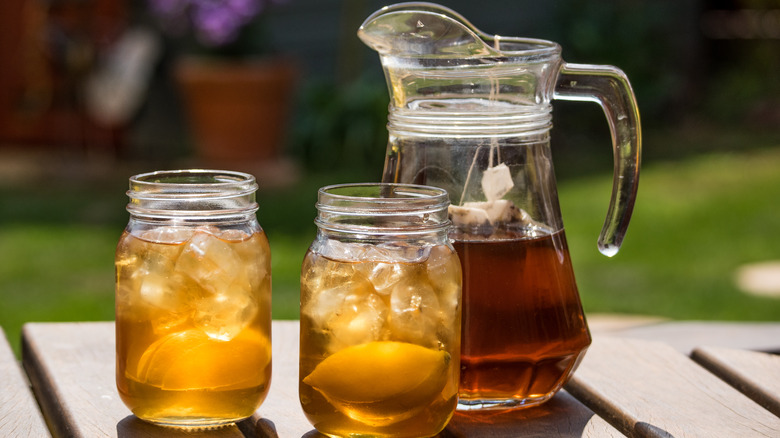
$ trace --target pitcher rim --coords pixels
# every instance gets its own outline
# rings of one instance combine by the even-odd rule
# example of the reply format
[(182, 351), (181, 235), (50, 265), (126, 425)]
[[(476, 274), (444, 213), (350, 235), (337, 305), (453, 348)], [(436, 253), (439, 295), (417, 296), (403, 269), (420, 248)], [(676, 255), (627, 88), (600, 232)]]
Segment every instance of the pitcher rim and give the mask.
[[(385, 15), (416, 12), (438, 15), (446, 19), (457, 22), (465, 27), (483, 42), (486, 48), (490, 51), (492, 56), (496, 55), (509, 58), (524, 57), (535, 57), (547, 55), (552, 56), (560, 56), (562, 50), (561, 45), (554, 41), (540, 38), (507, 36), (486, 33), (476, 27), (467, 19), (460, 14), (445, 6), (428, 2), (404, 2), (383, 7), (367, 17), (358, 29), (359, 34), (367, 25), (377, 18)], [(375, 48), (383, 56), (406, 58), (427, 58), (432, 56), (423, 54), (415, 55), (385, 53)], [(511, 49), (516, 46), (523, 46), (523, 48)], [(509, 49), (501, 48), (508, 45)], [(455, 57), (462, 57), (462, 55), (455, 55)], [(438, 54), (437, 58), (443, 57)]]

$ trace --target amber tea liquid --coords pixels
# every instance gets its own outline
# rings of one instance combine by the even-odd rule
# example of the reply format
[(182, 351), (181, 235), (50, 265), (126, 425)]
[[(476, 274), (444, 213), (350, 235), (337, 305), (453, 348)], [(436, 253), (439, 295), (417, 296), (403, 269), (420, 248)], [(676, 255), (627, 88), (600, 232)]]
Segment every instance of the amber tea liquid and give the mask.
[(144, 420), (163, 425), (212, 426), (233, 422), (250, 416), (266, 396), (271, 376), (270, 305), (270, 264), (268, 243), (263, 231), (249, 234), (232, 230), (222, 232), (216, 228), (162, 227), (135, 235), (125, 232), (118, 243), (116, 262), (117, 284), (116, 312), (117, 354), (116, 380), (120, 397), (135, 415)]
[[(347, 244), (353, 253), (360, 253), (373, 260), (358, 263), (331, 259), (315, 252), (308, 251), (302, 266), (302, 280), (300, 398), (305, 415), (320, 432), (333, 437), (408, 437), (433, 436), (443, 429), (453, 412), (457, 401), (459, 326), (460, 270), (457, 258), (451, 247), (442, 245), (433, 247), (425, 260), (411, 263), (395, 261), (370, 245)], [(369, 255), (374, 250), (379, 257)]]
[(462, 265), (463, 279), (463, 317), (461, 345), (460, 409), (535, 405), (548, 399), (568, 380), (591, 341), (582, 310), (564, 234), (560, 232), (536, 237), (525, 237), (518, 235), (491, 236), (490, 240), (461, 240), (459, 235), (451, 236)]

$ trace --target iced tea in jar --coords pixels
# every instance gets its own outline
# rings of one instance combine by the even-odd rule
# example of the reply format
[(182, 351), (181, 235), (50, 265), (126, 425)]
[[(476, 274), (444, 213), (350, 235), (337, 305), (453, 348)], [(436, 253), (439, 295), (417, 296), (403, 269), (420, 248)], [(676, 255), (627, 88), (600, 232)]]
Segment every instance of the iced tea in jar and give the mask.
[(396, 184), (351, 184), (325, 187), (319, 190), (316, 222), (319, 231), (304, 259), (301, 278), (300, 355), (300, 402), (307, 417), (318, 431), (332, 437), (421, 437), (437, 435), (445, 426), (456, 408), (459, 376), (461, 272), (460, 262), (447, 236), (450, 223), (447, 211), (449, 200), (446, 191), (432, 187)]
[(116, 253), (116, 380), (121, 399), (139, 419), (162, 425), (185, 427), (207, 427), (231, 423), (252, 415), (266, 397), (271, 377), (271, 286), (270, 253), (267, 239), (256, 218), (255, 192), (257, 185), (253, 176), (232, 171), (180, 170), (140, 174), (130, 178), (129, 205), (130, 220), (119, 241)]

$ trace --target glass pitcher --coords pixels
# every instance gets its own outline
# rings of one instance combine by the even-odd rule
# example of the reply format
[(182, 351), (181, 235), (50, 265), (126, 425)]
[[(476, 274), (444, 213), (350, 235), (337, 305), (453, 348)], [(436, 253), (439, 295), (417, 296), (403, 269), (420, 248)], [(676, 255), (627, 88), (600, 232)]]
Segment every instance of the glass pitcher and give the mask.
[(379, 53), (391, 96), (389, 108), (389, 138), (383, 176), (383, 182), (425, 184), (446, 189), (450, 196), (451, 239), (461, 260), (463, 275), (463, 313), (459, 410), (532, 406), (550, 399), (570, 377), (591, 342), (574, 277), (558, 201), (550, 148), (551, 99), (593, 101), (602, 105), (611, 129), (614, 154), (614, 178), (611, 204), (597, 245), (607, 257), (617, 253), (629, 223), (637, 189), (641, 151), (639, 115), (632, 89), (624, 73), (615, 67), (564, 63), (559, 45), (550, 41), (485, 35), (452, 10), (431, 3), (404, 3), (383, 8), (366, 19), (357, 32), (362, 41)]

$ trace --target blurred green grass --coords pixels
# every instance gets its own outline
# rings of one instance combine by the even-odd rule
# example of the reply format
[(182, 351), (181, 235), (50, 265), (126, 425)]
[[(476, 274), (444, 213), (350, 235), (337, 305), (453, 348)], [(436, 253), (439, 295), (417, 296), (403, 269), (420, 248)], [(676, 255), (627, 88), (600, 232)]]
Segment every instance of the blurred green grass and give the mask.
[[(611, 181), (609, 171), (559, 180), (559, 196), (572, 258), (586, 313), (608, 312), (662, 316), (675, 319), (780, 321), (780, 299), (753, 297), (738, 290), (733, 274), (744, 263), (780, 259), (780, 146), (775, 143), (738, 152), (722, 150), (685, 157), (677, 161), (654, 161), (643, 166), (635, 213), (621, 252), (611, 259), (598, 254), (596, 241), (608, 204)], [(18, 355), (21, 324), (31, 321), (84, 321), (113, 319), (113, 255), (117, 239), (127, 221), (125, 202), (126, 175), (102, 184), (89, 183), (0, 186), (0, 323)], [(277, 319), (297, 319), (300, 263), (316, 229), (313, 223), (317, 188), (333, 183), (375, 180), (374, 172), (355, 170), (307, 174), (293, 186), (259, 191), (259, 221), (267, 232), (272, 250), (273, 294), (273, 316)]]
[(657, 315), (675, 319), (730, 320), (757, 320), (780, 321), (780, 299), (747, 295), (737, 288), (735, 274), (742, 264), (780, 259), (780, 161), (780, 148), (739, 153), (720, 153), (700, 156), (683, 161), (645, 166), (640, 181), (639, 194), (629, 230), (620, 253), (612, 259), (601, 256), (596, 250), (596, 238), (607, 207), (605, 194), (611, 189), (610, 177), (585, 178), (560, 184), (560, 199), (575, 272), (586, 312), (608, 312)]

